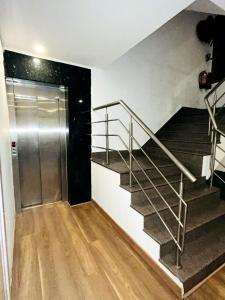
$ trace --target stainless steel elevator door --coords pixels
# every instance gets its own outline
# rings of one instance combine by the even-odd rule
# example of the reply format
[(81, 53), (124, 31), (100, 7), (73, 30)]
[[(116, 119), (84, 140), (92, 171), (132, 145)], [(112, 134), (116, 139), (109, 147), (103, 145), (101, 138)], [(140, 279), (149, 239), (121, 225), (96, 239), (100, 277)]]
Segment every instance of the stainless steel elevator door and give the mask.
[(61, 163), (60, 134), (59, 106), (59, 101), (54, 99), (50, 100), (38, 100), (39, 137), (40, 164), (41, 173), (42, 189), (42, 202), (45, 203), (50, 202), (57, 201), (62, 199), (61, 184)]
[[(50, 86), (35, 82), (23, 81), (16, 79), (6, 79), (10, 115), (11, 137), (13, 143), (17, 145), (17, 154), (13, 155), (13, 167), (14, 177), (19, 179), (13, 183), (20, 186), (15, 188), (15, 198), (21, 203), (16, 207), (28, 207), (34, 205), (62, 200), (67, 201), (67, 167), (66, 169), (67, 159), (66, 150), (68, 131), (66, 115), (67, 115), (67, 107), (65, 93), (66, 89), (63, 87)], [(16, 193), (19, 193), (18, 198)]]
[(18, 157), (19, 165), (20, 193), (21, 193), (22, 205), (24, 207), (41, 203), (42, 195), (41, 188), (40, 165), (39, 149), (38, 126), (38, 109), (37, 102), (35, 98), (25, 99), (25, 97), (18, 97), (15, 102), (15, 109), (17, 128)]

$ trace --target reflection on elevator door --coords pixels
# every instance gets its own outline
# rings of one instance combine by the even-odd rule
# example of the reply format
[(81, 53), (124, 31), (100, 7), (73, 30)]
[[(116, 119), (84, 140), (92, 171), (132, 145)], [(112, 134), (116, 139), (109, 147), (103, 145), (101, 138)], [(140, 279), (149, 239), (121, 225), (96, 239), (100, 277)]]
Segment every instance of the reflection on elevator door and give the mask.
[(15, 79), (7, 79), (7, 87), (11, 129), (11, 139), (17, 146), (17, 155), (12, 155), (13, 163), (14, 181), (18, 183), (16, 190), (21, 194), (18, 198), (21, 203), (21, 207), (28, 207), (34, 205), (62, 200), (67, 200), (66, 160), (66, 144), (67, 134), (66, 109), (65, 88), (45, 85), (26, 81), (22, 81)]

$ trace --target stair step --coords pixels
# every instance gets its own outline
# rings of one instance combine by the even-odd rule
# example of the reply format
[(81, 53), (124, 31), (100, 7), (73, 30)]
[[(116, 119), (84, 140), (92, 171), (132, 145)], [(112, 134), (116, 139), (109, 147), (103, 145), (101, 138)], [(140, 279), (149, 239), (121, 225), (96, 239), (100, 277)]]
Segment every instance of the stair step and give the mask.
[(178, 129), (181, 130), (189, 130), (187, 131), (191, 132), (208, 133), (208, 124), (204, 123), (205, 124), (197, 123), (168, 123), (165, 127), (165, 129), (170, 130), (174, 130)]
[[(111, 170), (124, 175), (125, 179), (128, 173), (129, 175), (129, 170), (127, 166), (118, 153), (110, 152), (109, 155), (109, 163), (107, 166), (106, 162), (106, 158), (105, 160), (106, 155), (104, 151), (100, 153), (93, 153), (92, 156), (92, 161), (101, 165)], [(135, 160), (133, 160), (133, 170), (136, 175), (136, 172), (140, 172), (140, 168), (138, 164), (145, 170), (152, 170), (156, 168), (151, 163), (141, 152), (136, 150), (133, 154), (136, 159), (138, 162), (137, 164)], [(161, 170), (166, 170), (167, 167), (174, 167), (174, 164), (166, 158), (164, 159), (158, 159), (153, 157), (152, 159), (155, 165)], [(122, 155), (124, 158), (127, 164), (129, 165), (128, 151), (121, 151)]]
[(225, 262), (225, 220), (224, 216), (219, 218), (217, 223), (210, 223), (206, 230), (203, 232), (201, 232), (193, 238), (186, 241), (185, 246), (185, 250), (181, 258), (182, 265), (182, 269), (177, 269), (175, 263), (175, 252), (168, 254), (159, 260), (184, 284), (184, 291), (185, 293), (209, 275)]
[[(210, 143), (210, 135), (209, 137), (207, 133), (195, 133), (183, 130), (178, 130), (174, 131), (163, 131), (158, 133), (157, 136), (160, 140), (173, 140), (177, 141), (196, 142), (203, 142)], [(219, 135), (218, 138), (219, 140)]]
[[(171, 140), (161, 139), (161, 141), (170, 151), (174, 150), (178, 151), (178, 150), (186, 152), (197, 153), (210, 154), (211, 148), (211, 143), (199, 142), (187, 141), (183, 141)], [(154, 141), (150, 141), (149, 144), (150, 147), (155, 147), (159, 148), (157, 145)]]
[[(149, 197), (153, 204), (156, 203), (158, 207), (163, 209), (164, 207), (162, 202), (163, 202), (162, 198), (160, 197), (162, 196), (166, 199), (173, 204), (178, 200), (174, 199), (174, 197), (176, 198), (174, 190), (167, 184), (165, 184), (157, 186), (158, 193), (155, 189), (156, 188), (151, 188), (145, 189), (145, 195), (142, 190), (139, 190), (131, 194), (131, 205), (139, 205), (144, 202), (148, 204), (148, 199)], [(194, 184), (189, 181), (190, 180), (184, 181), (184, 184), (185, 190), (193, 190), (193, 191), (201, 187), (205, 182), (205, 180), (206, 179), (202, 178), (197, 180)], [(180, 180), (175, 182), (170, 182), (173, 188), (178, 192), (179, 190), (180, 184)], [(148, 198), (146, 196), (147, 194)]]
[[(185, 292), (189, 290), (218, 267), (225, 262), (225, 202), (220, 200), (220, 190), (214, 186), (211, 190), (207, 185), (205, 178), (201, 177), (203, 157), (211, 154), (211, 143), (208, 134), (208, 111), (204, 109), (199, 109), (183, 107), (156, 133), (157, 137), (197, 178), (197, 182), (193, 184), (185, 176), (184, 181), (184, 198), (188, 206), (184, 253), (181, 260), (183, 267), (179, 271), (176, 267), (176, 246), (171, 236), (149, 202), (150, 200), (165, 221), (172, 233), (176, 236), (178, 227), (176, 220), (161, 196), (165, 199), (174, 213), (178, 215), (179, 198), (173, 190), (140, 150), (135, 150), (134, 155), (153, 183), (147, 179), (136, 162), (133, 163), (133, 171), (141, 186), (133, 178), (133, 186), (129, 188), (129, 170), (116, 151), (110, 152), (110, 165), (105, 165), (105, 152), (94, 154), (92, 160), (120, 174), (120, 186), (131, 194), (131, 207), (143, 216), (144, 232), (160, 244), (160, 261), (183, 282)], [(180, 180), (180, 171), (168, 158), (166, 154), (150, 139), (143, 148), (165, 176), (175, 190), (179, 192)], [(221, 120), (220, 129), (225, 130), (225, 109), (217, 118)], [(120, 151), (128, 165), (129, 159), (129, 151)], [(220, 136), (217, 141), (219, 144)]]
[[(147, 167), (143, 167), (144, 170), (147, 175), (148, 175), (150, 179), (154, 179), (161, 178), (161, 176), (160, 172), (167, 177), (168, 176), (179, 176), (180, 172), (178, 168), (172, 163), (173, 164), (166, 162), (163, 165), (162, 161), (160, 164), (156, 165), (160, 171), (157, 170), (154, 166), (146, 168)], [(133, 171), (134, 175), (139, 182), (141, 183), (146, 181), (146, 176), (142, 170), (137, 170), (139, 171)], [(128, 185), (129, 183), (129, 172), (128, 172), (121, 174), (121, 185)], [(135, 178), (134, 181), (135, 183)]]
[[(208, 210), (202, 210), (202, 213), (196, 212), (192, 212), (191, 216), (189, 215), (187, 219), (186, 234), (186, 238), (188, 238), (188, 234), (193, 234), (194, 230), (201, 228), (200, 229), (204, 236), (204, 225), (206, 225), (220, 217), (223, 216), (225, 217), (225, 203), (221, 201), (212, 209)], [(149, 235), (162, 246), (167, 244), (173, 240), (171, 236), (163, 224), (160, 219), (156, 217), (146, 223), (145, 224), (144, 231)], [(166, 220), (166, 222), (172, 233), (176, 236), (177, 234), (177, 224), (175, 221), (174, 217), (171, 216), (171, 218)]]
[(198, 108), (186, 107), (182, 107), (178, 113), (182, 115), (189, 115), (187, 116), (194, 115), (204, 115), (208, 116), (208, 111), (205, 107), (204, 109)]
[[(211, 198), (208, 196), (218, 194), (219, 196), (219, 191), (217, 188), (213, 187), (210, 189), (204, 185), (201, 186), (194, 189), (185, 190), (183, 199), (188, 203), (189, 206), (190, 202), (199, 198), (206, 202), (206, 197)], [(133, 208), (145, 217), (145, 218), (152, 214), (156, 214), (153, 208), (149, 202), (146, 198), (145, 196), (141, 201), (137, 202), (131, 203), (131, 207)], [(168, 209), (167, 206), (160, 197), (155, 197), (157, 198), (152, 198), (151, 200), (159, 212)], [(179, 199), (175, 194), (175, 193), (171, 191), (171, 192), (166, 198), (167, 203), (172, 207), (176, 207), (178, 205)]]
[[(124, 185), (120, 185), (120, 187), (121, 187), (128, 191), (132, 193), (135, 193), (140, 191), (142, 192), (142, 188), (147, 192), (151, 189), (154, 189), (154, 186), (157, 187), (169, 187), (167, 182), (161, 177), (157, 178), (155, 178), (151, 179), (152, 183), (146, 178), (146, 180), (141, 183), (141, 185), (143, 187), (141, 188), (139, 184), (133, 178), (133, 186), (131, 187), (130, 188), (129, 184)], [(205, 180), (204, 178), (200, 178), (194, 183), (190, 182), (190, 180), (186, 177), (183, 179), (184, 183), (184, 184), (187, 188), (197, 186), (202, 183), (206, 181)], [(180, 174), (178, 175), (167, 176), (166, 178), (169, 183), (173, 185), (174, 184), (180, 183)], [(153, 187), (152, 182), (154, 185)]]
[[(207, 155), (209, 154), (201, 153), (193, 153), (193, 151), (176, 150), (174, 149), (171, 151), (177, 159), (178, 159), (194, 174), (198, 176), (201, 176), (202, 170), (203, 156)], [(147, 148), (147, 145), (145, 145), (145, 152), (150, 153), (151, 157), (159, 160), (161, 159), (165, 159), (166, 157), (165, 153), (157, 147), (152, 147)]]
[(174, 118), (174, 122), (180, 123), (201, 123), (208, 124), (209, 120), (209, 115), (205, 114), (197, 114), (189, 115), (183, 114), (179, 114)]

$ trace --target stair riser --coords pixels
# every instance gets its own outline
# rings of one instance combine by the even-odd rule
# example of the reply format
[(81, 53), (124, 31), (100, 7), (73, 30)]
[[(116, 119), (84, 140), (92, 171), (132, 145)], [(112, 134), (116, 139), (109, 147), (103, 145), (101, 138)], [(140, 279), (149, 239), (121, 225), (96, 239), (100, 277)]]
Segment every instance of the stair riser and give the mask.
[[(146, 201), (146, 203), (149, 203), (147, 199), (142, 190), (132, 193), (131, 197), (131, 201), (133, 205), (137, 204), (141, 202)], [(184, 181), (184, 188), (186, 189), (190, 189), (190, 188), (194, 189), (198, 188), (205, 182), (205, 178), (201, 178), (195, 183), (194, 184), (187, 180)], [(165, 198), (168, 197), (168, 194), (175, 194), (171, 188), (171, 187), (167, 185), (162, 185), (164, 186), (158, 186), (157, 188), (159, 191)], [(160, 201), (160, 197), (154, 188), (151, 188), (146, 190), (145, 191), (151, 200), (151, 198), (159, 198)], [(176, 183), (172, 183), (172, 185), (178, 193), (180, 186), (180, 182), (174, 182)]]
[[(166, 167), (161, 167), (159, 168), (160, 170), (163, 174), (165, 176), (179, 175), (179, 172), (176, 166), (168, 166)], [(151, 180), (152, 179), (161, 178), (161, 176), (157, 170), (155, 169), (150, 169), (152, 170), (147, 170), (145, 171)], [(142, 182), (147, 180), (147, 178), (143, 172), (141, 171), (135, 171), (134, 173), (135, 177), (140, 181), (138, 182)], [(128, 184), (129, 182), (129, 175), (128, 173), (126, 174), (121, 174), (121, 184), (124, 185)], [(135, 182), (135, 179), (134, 180)]]
[[(206, 196), (201, 202), (200, 198), (197, 202), (199, 203), (193, 203), (188, 210), (188, 214), (187, 223), (190, 218), (191, 218), (191, 214), (193, 210), (199, 210), (199, 213), (202, 209), (203, 202), (204, 204), (209, 210), (215, 208), (220, 200), (218, 192), (217, 195)], [(186, 233), (185, 238), (186, 240), (197, 237), (197, 235), (202, 234), (208, 228), (209, 224), (211, 224), (210, 226), (218, 221), (221, 217), (218, 218), (213, 220), (205, 224), (203, 224), (193, 230), (190, 231)], [(173, 241), (171, 241), (160, 246), (160, 257), (162, 257), (169, 253), (175, 249), (175, 245)]]
[[(192, 172), (197, 176), (201, 176), (202, 170), (203, 156), (205, 155), (197, 155), (189, 153), (185, 153), (181, 152), (171, 151), (175, 156), (177, 158), (182, 161), (183, 164)], [(150, 153), (151, 157), (154, 157), (158, 159), (165, 159), (166, 157), (165, 153), (164, 153), (155, 147), (153, 147), (145, 150), (149, 153)]]
[[(220, 195), (219, 191), (214, 193), (200, 197), (188, 202), (188, 209), (187, 222), (190, 218), (191, 220), (192, 213), (201, 213), (204, 211), (208, 212), (207, 211), (214, 208), (219, 204), (220, 200)], [(166, 220), (168, 224), (173, 224), (175, 221), (174, 217), (172, 217), (172, 215), (169, 209), (167, 208), (161, 212), (161, 216), (162, 215), (164, 220)], [(157, 224), (158, 216), (154, 213), (144, 217), (144, 224), (147, 228), (149, 222), (156, 222)], [(173, 211), (178, 215), (178, 203), (177, 205), (173, 207)]]
[[(205, 278), (225, 262), (225, 254), (218, 258), (204, 269), (202, 270), (184, 283), (184, 291), (186, 292), (196, 285), (198, 283), (203, 279)], [(197, 229), (193, 232), (187, 233), (185, 237), (185, 241), (196, 239), (212, 229), (214, 227), (221, 226), (221, 224), (225, 222), (225, 216), (222, 216), (212, 221)], [(174, 265), (176, 261), (176, 247), (171, 243), (170, 253), (174, 253)], [(163, 259), (164, 255), (162, 250), (162, 252), (160, 255), (161, 259), (159, 260), (164, 264)], [(182, 262), (182, 256), (181, 258), (181, 264)], [(185, 250), (185, 245), (184, 247), (184, 252)]]
[[(194, 201), (190, 201), (186, 204), (188, 204), (188, 213), (187, 220), (191, 219), (192, 213), (201, 213), (205, 211), (207, 212), (209, 210), (214, 208), (219, 204), (220, 200), (220, 195), (219, 191), (217, 192), (194, 199)], [(161, 212), (164, 220), (166, 220), (168, 224), (173, 224), (174, 222), (174, 216), (173, 218), (169, 209), (166, 209)], [(158, 217), (155, 213), (145, 217), (144, 223), (147, 227), (148, 222), (154, 222), (155, 218), (157, 221)], [(177, 205), (173, 207), (173, 211), (178, 215), (178, 205)]]

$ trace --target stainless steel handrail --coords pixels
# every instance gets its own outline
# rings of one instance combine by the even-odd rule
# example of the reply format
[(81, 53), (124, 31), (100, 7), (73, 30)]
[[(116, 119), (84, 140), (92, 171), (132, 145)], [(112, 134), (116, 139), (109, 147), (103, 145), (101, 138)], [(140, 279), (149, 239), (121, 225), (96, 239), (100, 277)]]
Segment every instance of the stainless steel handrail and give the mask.
[[(211, 172), (210, 187), (212, 187), (213, 181), (213, 177), (214, 175), (219, 178), (223, 183), (225, 181), (221, 179), (219, 175), (215, 173), (215, 161), (217, 161), (221, 166), (225, 168), (225, 165), (220, 162), (216, 157), (216, 149), (218, 148), (224, 152), (225, 152), (222, 148), (217, 145), (217, 136), (218, 134), (224, 137), (225, 137), (225, 133), (218, 128), (219, 123), (216, 119), (215, 117), (217, 116), (216, 111), (216, 106), (225, 95), (225, 91), (218, 97), (217, 93), (219, 88), (225, 83), (225, 78), (217, 84), (205, 97), (204, 99), (209, 115), (209, 124), (208, 129), (209, 127), (208, 133), (211, 137), (212, 145), (211, 150), (210, 171)], [(210, 96), (211, 96), (214, 95), (212, 104), (210, 104)], [(224, 104), (221, 106), (224, 107)]]
[(129, 114), (139, 125), (147, 134), (161, 149), (173, 162), (180, 170), (191, 182), (195, 182), (197, 179), (178, 159), (174, 156), (164, 144), (160, 142), (160, 141), (155, 135), (143, 121), (138, 117), (136, 113), (133, 112), (130, 108), (123, 100), (118, 100), (120, 101), (116, 101), (103, 105), (93, 108), (93, 111), (101, 110), (102, 109), (107, 108), (118, 105), (121, 105)]
[[(136, 181), (139, 187), (142, 191), (147, 199), (162, 222), (172, 238), (179, 250), (180, 251), (182, 252), (184, 248), (184, 234), (182, 237), (182, 241), (180, 244), (166, 223), (163, 218), (158, 211), (156, 207), (153, 203), (148, 195), (145, 190), (147, 189), (143, 188), (140, 182), (137, 178), (134, 172), (131, 169), (132, 175)], [(172, 214), (176, 216), (175, 217), (179, 224), (182, 228), (185, 233), (186, 227), (186, 223), (187, 209), (187, 205), (185, 201), (183, 201), (185, 205), (184, 208), (184, 218), (185, 220), (182, 224), (179, 219), (175, 214), (167, 202), (166, 202), (168, 209), (169, 207), (171, 211), (172, 210)], [(114, 149), (110, 148), (111, 151), (116, 151), (129, 170), (129, 165), (119, 150)], [(101, 149), (106, 150), (106, 148), (92, 145), (92, 148)], [(153, 187), (157, 190), (158, 192), (158, 190), (154, 184)], [(146, 173), (147, 178), (149, 178)]]
[[(177, 196), (178, 197), (183, 201), (179, 194), (175, 189), (170, 183), (164, 175), (153, 161), (149, 156), (144, 150), (140, 144), (134, 136), (132, 136), (133, 139), (136, 144), (147, 159), (154, 167), (158, 172), (160, 175), (170, 187)], [(129, 135), (129, 131), (123, 122), (119, 119), (112, 119), (108, 121), (115, 122), (113, 121), (118, 121), (121, 125), (126, 131)], [(93, 123), (95, 123), (94, 121)]]
[[(176, 264), (179, 269), (181, 266), (181, 255), (183, 251), (186, 228), (187, 212), (187, 205), (183, 198), (183, 193), (184, 187), (183, 178), (184, 174), (191, 182), (195, 182), (197, 179), (169, 150), (166, 146), (162, 144), (152, 131), (149, 128), (127, 105), (123, 100), (119, 100), (97, 107), (93, 108), (93, 111), (104, 109), (106, 110), (105, 116), (105, 120), (95, 121), (91, 124), (105, 123), (105, 134), (92, 134), (92, 136), (99, 137), (105, 136), (106, 142), (106, 147), (93, 146), (91, 147), (106, 150), (106, 164), (109, 164), (109, 151), (116, 151), (124, 162), (129, 170), (129, 183), (131, 188), (133, 185), (133, 179), (134, 179), (160, 219), (169, 233), (176, 245), (177, 249), (176, 257), (177, 259)], [(140, 144), (134, 136), (133, 131), (133, 121), (135, 121), (144, 131), (160, 148), (181, 172), (179, 183), (179, 193), (168, 180), (141, 146)], [(175, 194), (178, 198), (178, 216), (163, 195), (148, 175), (134, 155), (133, 148), (133, 142), (135, 142), (139, 149), (151, 164), (157, 171), (162, 178)], [(134, 161), (152, 187), (161, 199), (166, 207), (175, 219), (177, 223), (177, 235), (173, 234), (166, 222), (162, 217), (146, 192), (146, 188), (142, 186), (141, 182), (138, 179), (133, 169), (133, 163)], [(119, 118), (110, 119), (108, 117), (108, 108), (119, 105), (130, 115), (129, 130)], [(113, 134), (109, 133), (109, 123), (118, 121), (126, 131), (129, 136), (129, 144), (128, 146), (119, 134)], [(109, 137), (118, 137), (129, 154), (129, 164), (124, 158), (119, 150), (111, 149), (109, 146)]]
[[(138, 161), (132, 153), (132, 156), (134, 160), (140, 169), (146, 177), (147, 179), (154, 188), (163, 201), (165, 203), (172, 214), (182, 227), (184, 226), (179, 222), (179, 220), (174, 212), (171, 208), (167, 201), (165, 199), (159, 191), (153, 182), (149, 177), (145, 171), (139, 163)], [(128, 152), (129, 150), (129, 149), (125, 142), (120, 135), (108, 135), (111, 136), (118, 137), (120, 141), (121, 141), (123, 145), (126, 149)], [(186, 203), (179, 194), (175, 191), (175, 192), (179, 198), (182, 203), (186, 206), (188, 205)], [(91, 136), (103, 136), (105, 135), (99, 134), (95, 134)], [(167, 184), (171, 185), (170, 184), (166, 179)], [(164, 175), (163, 176), (165, 179)]]

